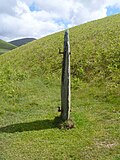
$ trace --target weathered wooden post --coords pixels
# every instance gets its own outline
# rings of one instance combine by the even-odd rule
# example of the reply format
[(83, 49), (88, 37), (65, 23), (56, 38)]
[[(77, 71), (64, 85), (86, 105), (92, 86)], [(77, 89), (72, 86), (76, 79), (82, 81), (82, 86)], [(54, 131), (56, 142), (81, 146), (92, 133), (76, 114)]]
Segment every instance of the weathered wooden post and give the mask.
[[(70, 53), (71, 55), (70, 50), (69, 36), (69, 32), (70, 31), (66, 30), (64, 36), (64, 51), (62, 52), (58, 52), (62, 54), (63, 54), (62, 70), (61, 86), (61, 118), (63, 122), (67, 121), (68, 120), (69, 122), (70, 118), (70, 110), (71, 96), (70, 81)], [(72, 125), (72, 126), (68, 126), (69, 128), (73, 128), (73, 127), (73, 123), (69, 125)]]

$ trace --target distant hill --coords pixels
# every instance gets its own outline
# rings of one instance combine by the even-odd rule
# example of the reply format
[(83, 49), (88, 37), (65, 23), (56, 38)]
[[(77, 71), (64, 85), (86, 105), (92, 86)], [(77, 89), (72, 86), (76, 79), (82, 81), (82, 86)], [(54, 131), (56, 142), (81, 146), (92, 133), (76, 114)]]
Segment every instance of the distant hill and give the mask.
[(17, 46), (21, 46), (28, 43), (33, 41), (37, 39), (33, 38), (22, 38), (24, 39), (19, 39), (12, 41), (8, 42), (10, 43)]
[(0, 54), (2, 54), (16, 48), (16, 46), (7, 42), (6, 42), (2, 40), (0, 40)]

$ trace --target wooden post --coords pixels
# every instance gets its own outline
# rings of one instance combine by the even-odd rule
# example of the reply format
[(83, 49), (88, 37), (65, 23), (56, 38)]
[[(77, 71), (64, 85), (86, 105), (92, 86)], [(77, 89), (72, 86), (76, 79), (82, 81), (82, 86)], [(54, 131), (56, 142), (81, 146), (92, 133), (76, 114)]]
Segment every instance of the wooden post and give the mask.
[(62, 121), (65, 121), (70, 119), (70, 107), (71, 97), (70, 82), (70, 49), (69, 36), (69, 32), (70, 31), (66, 30), (64, 36), (64, 48), (63, 57), (62, 72), (61, 87), (61, 117)]

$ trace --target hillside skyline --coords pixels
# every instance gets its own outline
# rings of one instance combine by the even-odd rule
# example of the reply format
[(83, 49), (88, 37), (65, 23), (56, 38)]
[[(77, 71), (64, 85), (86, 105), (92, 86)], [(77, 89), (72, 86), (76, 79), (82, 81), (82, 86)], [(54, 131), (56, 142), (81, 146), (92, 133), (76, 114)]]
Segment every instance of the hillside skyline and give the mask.
[(0, 30), (0, 39), (7, 41), (11, 41), (16, 39), (25, 38), (29, 38), (33, 37), (37, 39), (56, 32), (78, 25), (94, 20), (100, 19), (111, 15), (118, 14), (120, 13), (120, 0), (102, 0), (98, 2), (97, 0), (86, 1), (76, 0), (59, 0), (57, 1), (53, 0), (52, 2), (49, 0), (44, 1), (40, 0), (13, 0), (15, 1), (9, 0), (0, 1), (1, 1), (0, 6), (0, 23), (1, 21)]

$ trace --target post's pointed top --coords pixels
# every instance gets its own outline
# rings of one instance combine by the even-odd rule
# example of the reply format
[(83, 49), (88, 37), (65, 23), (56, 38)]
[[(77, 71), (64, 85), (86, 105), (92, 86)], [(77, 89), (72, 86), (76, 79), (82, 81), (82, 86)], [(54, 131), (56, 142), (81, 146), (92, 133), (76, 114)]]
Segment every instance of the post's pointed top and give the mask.
[(69, 29), (67, 29), (66, 28), (65, 33), (69, 34)]
[(64, 42), (69, 41), (69, 29), (67, 29), (65, 30), (64, 39), (66, 41)]

